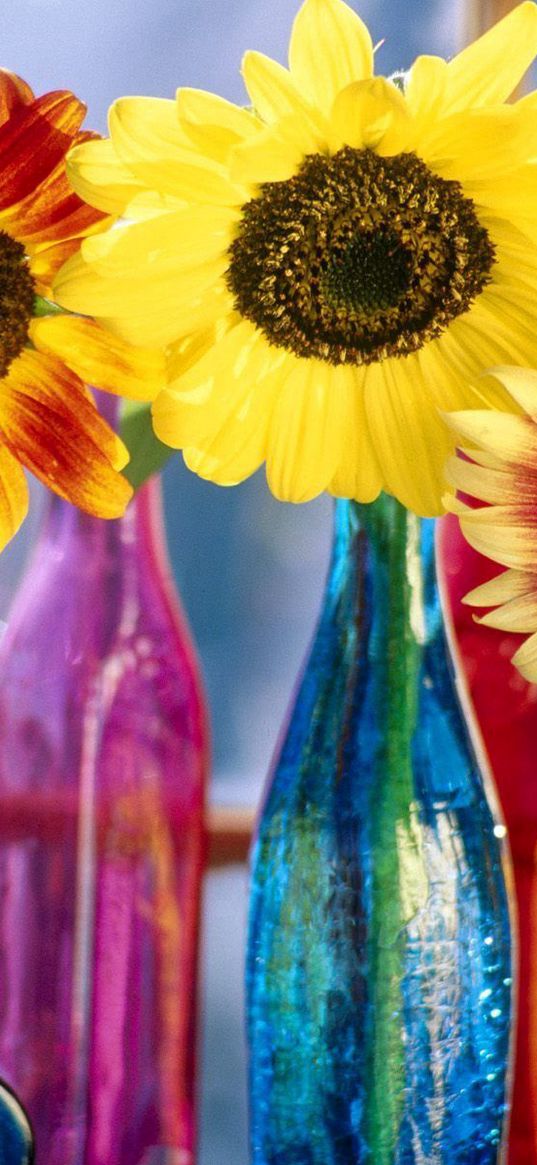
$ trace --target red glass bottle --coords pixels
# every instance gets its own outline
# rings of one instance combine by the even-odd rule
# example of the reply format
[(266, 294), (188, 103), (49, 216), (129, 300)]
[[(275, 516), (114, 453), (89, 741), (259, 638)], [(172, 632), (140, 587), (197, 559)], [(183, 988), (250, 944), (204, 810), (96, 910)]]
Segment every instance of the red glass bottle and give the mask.
[(462, 602), (464, 595), (500, 572), (497, 564), (479, 554), (466, 543), (455, 517), (448, 515), (439, 522), (438, 569), (442, 576), (469, 689), (491, 765), (508, 831), (515, 885), (513, 889), (518, 942), (517, 1015), (508, 1160), (509, 1165), (537, 1165), (537, 783), (535, 779), (535, 742), (537, 734), (537, 686), (524, 680), (510, 660), (524, 637), (480, 625), (475, 620), (475, 609)]

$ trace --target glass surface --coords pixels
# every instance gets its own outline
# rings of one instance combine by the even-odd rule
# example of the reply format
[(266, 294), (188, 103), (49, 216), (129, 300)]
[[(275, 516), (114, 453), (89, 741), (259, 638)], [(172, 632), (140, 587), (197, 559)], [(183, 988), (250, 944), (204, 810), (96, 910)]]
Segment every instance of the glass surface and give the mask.
[(334, 550), (321, 619), (261, 818), (254, 854), (248, 969), (252, 1162), (256, 1165), (400, 1165), (493, 1165), (499, 1157), (505, 1106), (505, 1083), (511, 1009), (508, 912), (495, 825), (453, 683), (435, 582), (432, 522), (421, 523), (384, 495), (370, 507), (338, 502)]
[(62, 500), (52, 497), (43, 533), (12, 612), (0, 651), (0, 1073), (26, 1105), (35, 1133), (38, 1165), (190, 1165), (194, 1138), (194, 1037), (196, 948), (203, 839), (202, 815), (206, 761), (204, 706), (191, 646), (162, 558), (158, 482), (144, 488), (121, 521), (104, 522), (82, 515)]
[(537, 973), (537, 783), (535, 779), (535, 742), (537, 738), (537, 685), (528, 683), (511, 663), (513, 653), (526, 637), (477, 624), (474, 608), (462, 603), (463, 595), (500, 572), (497, 564), (477, 553), (464, 539), (456, 518), (450, 514), (440, 522), (439, 555), (439, 574), (443, 578), (469, 689), (489, 756), (508, 831), (516, 894), (517, 950), (517, 1018), (512, 1110), (509, 1129), (509, 1165), (532, 1165), (537, 1159), (537, 1016), (535, 1006), (535, 977)]

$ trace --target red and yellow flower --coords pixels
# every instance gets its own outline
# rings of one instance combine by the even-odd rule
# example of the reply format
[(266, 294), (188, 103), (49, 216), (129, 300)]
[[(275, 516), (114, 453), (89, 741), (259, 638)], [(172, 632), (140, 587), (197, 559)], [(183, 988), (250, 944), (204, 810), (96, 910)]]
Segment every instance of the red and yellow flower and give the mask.
[(70, 147), (96, 136), (80, 130), (86, 107), (70, 92), (55, 91), (36, 98), (24, 81), (9, 72), (0, 71), (0, 549), (13, 536), (27, 512), (28, 494), (23, 465), (59, 494), (98, 517), (116, 517), (124, 511), (132, 490), (119, 471), (129, 459), (125, 447), (100, 416), (85, 382), (120, 393), (129, 385), (129, 395), (147, 397), (158, 374), (158, 358), (139, 349), (135, 354), (93, 321), (60, 315), (52, 300), (52, 281), (63, 262), (77, 251), (83, 238), (111, 223), (102, 212), (86, 205), (71, 189), (65, 171), (65, 157)]
[(462, 532), (475, 549), (506, 568), (501, 574), (471, 591), (464, 600), (475, 607), (495, 607), (478, 620), (488, 626), (529, 636), (513, 655), (513, 662), (528, 681), (537, 682), (537, 372), (517, 367), (494, 369), (494, 375), (485, 379), (499, 381), (524, 415), (509, 415), (504, 412), (484, 409), (451, 413), (448, 420), (464, 444), (465, 460), (454, 456), (448, 463), (447, 472), (452, 485), (469, 497), (485, 503), (482, 507), (472, 508), (463, 500), (447, 500), (447, 506), (459, 515)]

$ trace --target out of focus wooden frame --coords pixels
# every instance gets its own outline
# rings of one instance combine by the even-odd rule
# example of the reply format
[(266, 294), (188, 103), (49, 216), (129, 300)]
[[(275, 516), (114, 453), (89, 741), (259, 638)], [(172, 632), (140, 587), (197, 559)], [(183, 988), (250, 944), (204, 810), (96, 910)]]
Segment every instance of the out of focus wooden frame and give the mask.
[(463, 34), (464, 43), (468, 43), (484, 32), (488, 28), (504, 16), (515, 7), (519, 0), (467, 0)]

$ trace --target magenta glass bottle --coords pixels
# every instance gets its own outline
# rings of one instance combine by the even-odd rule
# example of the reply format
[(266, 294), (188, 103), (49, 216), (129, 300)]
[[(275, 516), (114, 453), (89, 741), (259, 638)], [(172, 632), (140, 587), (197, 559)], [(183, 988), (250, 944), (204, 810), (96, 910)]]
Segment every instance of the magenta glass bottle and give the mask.
[(200, 885), (204, 846), (203, 808), (207, 753), (204, 701), (190, 639), (174, 593), (164, 551), (158, 482), (152, 481), (140, 491), (124, 518), (110, 523), (91, 518), (53, 497), (40, 541), (14, 605), (0, 651), (0, 1074), (28, 1110), (36, 1140), (36, 1165), (189, 1165), (193, 1160), (194, 1047), (196, 958)]

